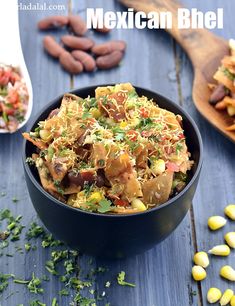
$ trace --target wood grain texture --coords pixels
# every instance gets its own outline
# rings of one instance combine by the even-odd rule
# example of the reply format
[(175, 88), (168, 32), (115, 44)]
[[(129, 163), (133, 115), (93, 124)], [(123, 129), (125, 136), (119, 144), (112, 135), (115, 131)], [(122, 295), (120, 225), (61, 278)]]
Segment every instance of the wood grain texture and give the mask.
[[(205, 147), (205, 156), (204, 167), (199, 186), (194, 202), (194, 213), (198, 248), (206, 250), (214, 245), (222, 242), (222, 232), (234, 229), (231, 221), (224, 230), (217, 233), (209, 233), (206, 226), (207, 217), (213, 214), (221, 214), (224, 205), (235, 200), (233, 193), (235, 183), (233, 145), (216, 132), (198, 113), (192, 103), (191, 91), (193, 78), (193, 72), (189, 61), (182, 49), (174, 47), (174, 43), (167, 33), (162, 31), (134, 30), (114, 31), (107, 36), (87, 34), (101, 42), (110, 38), (123, 39), (129, 42), (126, 55), (121, 66), (108, 72), (99, 71), (92, 74), (83, 74), (73, 78), (74, 87), (79, 88), (93, 84), (123, 82), (129, 81), (134, 84), (155, 90), (181, 104), (187, 109), (197, 122), (202, 133)], [(171, 236), (153, 249), (143, 254), (119, 261), (106, 261), (85, 255), (79, 256), (78, 265), (84, 275), (92, 268), (107, 266), (108, 271), (104, 273), (98, 273), (95, 279), (94, 287), (99, 293), (106, 292), (106, 297), (101, 301), (97, 300), (97, 305), (104, 306), (107, 301), (112, 306), (184, 306), (200, 304), (200, 293), (190, 276), (194, 247), (192, 231), (192, 225), (188, 214), (181, 224)], [(37, 20), (52, 13), (48, 11), (35, 12), (25, 10), (21, 15), (21, 37), (27, 65), (33, 82), (34, 92), (34, 114), (53, 98), (70, 89), (70, 76), (62, 71), (58, 64), (43, 52), (41, 42), (43, 34), (37, 32), (35, 25)], [(24, 214), (23, 223), (27, 225), (33, 220), (37, 218), (29, 199), (24, 180), (21, 164), (21, 148), (22, 140), (19, 132), (11, 136), (0, 135), (0, 191), (6, 191), (7, 195), (0, 198), (0, 207), (10, 207), (14, 214)], [(29, 278), (33, 270), (39, 276), (45, 273), (43, 267), (48, 257), (48, 252), (41, 249), (38, 241), (38, 251), (26, 254), (18, 254), (13, 246), (6, 252), (15, 253), (13, 257), (0, 257), (0, 272), (13, 273), (22, 278)], [(228, 262), (233, 265), (234, 253), (228, 259), (212, 258), (211, 265), (208, 269), (208, 277), (202, 284), (203, 302), (206, 306), (206, 292), (209, 287), (214, 286), (224, 289), (230, 285), (219, 278), (218, 273), (221, 265)], [(19, 288), (11, 284), (0, 300), (0, 306), (15, 306), (21, 303), (28, 305), (30, 299), (34, 298), (24, 287), (20, 287), (19, 292), (6, 299), (9, 294)], [(199, 0), (196, 5), (203, 10), (224, 7), (226, 16), (225, 23), (225, 30), (218, 33), (228, 38), (234, 34), (232, 26), (228, 21), (233, 19), (230, 1), (228, 6), (220, 0), (216, 0), (206, 6), (205, 1)], [(112, 9), (120, 10), (123, 8), (114, 1), (97, 0), (95, 4), (92, 0), (78, 2), (74, 0), (72, 9), (75, 13), (79, 11), (85, 16), (85, 7), (103, 7), (107, 10)], [(45, 294), (39, 299), (48, 305), (61, 288), (60, 283), (53, 278), (50, 282), (46, 283)], [(136, 283), (136, 288), (121, 287), (116, 284), (116, 275), (122, 270), (126, 271), (128, 281)], [(59, 305), (69, 305), (69, 299), (64, 298), (59, 301)], [(192, 0), (185, 0), (185, 4), (191, 6), (195, 5)], [(14, 195), (20, 200), (17, 204), (12, 202)], [(105, 288), (106, 280), (111, 282), (111, 288)], [(17, 245), (23, 245), (25, 241), (20, 241)], [(60, 33), (52, 32), (58, 37)], [(59, 1), (66, 4), (66, 1)]]
[[(110, 272), (97, 275), (96, 285), (99, 292), (106, 291), (107, 297), (106, 301), (111, 303), (114, 306), (157, 306), (162, 305), (166, 306), (179, 305), (198, 305), (199, 295), (197, 291), (197, 286), (191, 279), (191, 258), (194, 251), (191, 233), (190, 218), (188, 214), (187, 216), (179, 227), (169, 238), (153, 249), (144, 254), (120, 261), (107, 262), (99, 259), (95, 260), (96, 266), (107, 266)], [(111, 39), (124, 39), (127, 43), (127, 52), (120, 66), (109, 71), (98, 71), (92, 74), (84, 74), (74, 77), (74, 87), (78, 88), (89, 85), (107, 83), (131, 82), (136, 85), (141, 86), (157, 91), (179, 103), (178, 88), (176, 80), (176, 69), (175, 65), (172, 39), (163, 31), (136, 30), (113, 30), (108, 36), (92, 33), (87, 34), (99, 42), (101, 42)], [(119, 12), (123, 8), (114, 1), (108, 2), (104, 0), (94, 1), (88, 1), (74, 1), (72, 6), (74, 14), (80, 10), (85, 18), (85, 7), (104, 7), (105, 11), (115, 9)], [(116, 284), (116, 275), (122, 270), (126, 271), (128, 280), (132, 281), (137, 284), (135, 289), (121, 287)], [(113, 285), (108, 289), (104, 289), (104, 283), (109, 279)], [(84, 268), (86, 268), (87, 256), (84, 254), (81, 263)], [(104, 306), (104, 300), (96, 303), (100, 306)], [(192, 295), (195, 291), (197, 295)], [(182, 282), (177, 280), (185, 280)]]
[[(204, 163), (198, 188), (193, 203), (193, 207), (195, 219), (197, 242), (199, 250), (208, 250), (215, 245), (223, 243), (223, 235), (227, 232), (234, 230), (234, 222), (228, 221), (227, 225), (221, 230), (214, 232), (209, 231), (207, 227), (207, 218), (213, 215), (219, 215), (223, 216), (223, 210), (226, 205), (235, 201), (234, 191), (235, 179), (234, 169), (235, 165), (234, 154), (234, 145), (222, 136), (205, 121), (197, 111), (192, 102), (192, 91), (193, 73), (191, 63), (181, 48), (177, 46), (177, 60), (181, 63), (179, 73), (180, 83), (183, 99), (183, 107), (192, 115), (199, 127), (203, 138), (204, 146)], [(208, 277), (202, 283), (202, 287), (203, 305), (207, 305), (206, 297), (207, 291), (210, 287), (216, 287), (221, 289), (222, 291), (228, 288), (234, 289), (234, 285), (220, 278), (219, 273), (220, 268), (224, 265), (229, 264), (234, 267), (234, 251), (233, 250), (228, 258), (210, 257), (210, 265), (207, 270)], [(224, 29), (213, 31), (217, 34), (222, 36), (227, 39), (234, 36), (234, 28), (231, 23), (232, 13), (235, 4), (229, 0), (229, 6), (225, 5), (224, 1), (218, 0), (211, 2), (207, 2), (200, 0), (197, 3), (197, 7), (203, 11), (213, 10), (219, 7), (224, 7)], [(184, 1), (188, 7), (195, 7), (195, 2), (190, 0)]]
[[(20, 23), (21, 41), (26, 62), (32, 82), (34, 94), (34, 104), (32, 117), (53, 98), (70, 89), (70, 76), (64, 73), (57, 63), (44, 53), (42, 45), (42, 39), (45, 34), (37, 31), (37, 21), (48, 15), (62, 13), (57, 11), (38, 11), (22, 10), (20, 13)], [(15, 216), (20, 214), (23, 215), (22, 222), (27, 228), (32, 221), (37, 220), (37, 217), (29, 198), (24, 178), (21, 156), (22, 152), (22, 140), (21, 131), (11, 135), (0, 135), (0, 192), (6, 192), (6, 196), (0, 198), (0, 209), (5, 208), (9, 208)], [(0, 272), (5, 273), (13, 273), (19, 278), (26, 279), (30, 279), (34, 270), (36, 276), (40, 277), (45, 273), (44, 264), (49, 258), (49, 254), (47, 250), (42, 250), (39, 240), (35, 242), (38, 249), (26, 254), (21, 254), (15, 250), (15, 246), (20, 246), (24, 248), (25, 241), (23, 240), (10, 244), (9, 248), (3, 250), (4, 255), (7, 253), (15, 255), (11, 257), (4, 256), (0, 258)], [(37, 296), (29, 293), (28, 289), (22, 285), (16, 285), (11, 282), (8, 288), (0, 299), (0, 306), (15, 306), (21, 303), (27, 306), (31, 300), (38, 299), (47, 305), (51, 305), (53, 297), (58, 295), (58, 291), (62, 289), (61, 282), (52, 281), (51, 283), (45, 283), (45, 294), (42, 296)], [(60, 305), (68, 305), (69, 299), (65, 297)], [(64, 0), (65, 9), (62, 14), (67, 14), (67, 4)], [(58, 33), (54, 31), (49, 33), (58, 38)], [(15, 197), (20, 200), (16, 203), (13, 203), (12, 198)], [(49, 5), (50, 1), (37, 1), (42, 4), (44, 2)], [(24, 4), (28, 4), (28, 1), (20, 1)], [(26, 125), (23, 130), (28, 130)], [(13, 296), (8, 296), (13, 292)]]

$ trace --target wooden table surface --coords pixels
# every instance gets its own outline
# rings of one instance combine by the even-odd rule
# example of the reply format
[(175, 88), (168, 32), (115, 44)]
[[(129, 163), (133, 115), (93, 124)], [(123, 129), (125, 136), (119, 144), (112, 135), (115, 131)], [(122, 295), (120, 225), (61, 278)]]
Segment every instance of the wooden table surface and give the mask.
[[(146, 253), (123, 260), (109, 261), (93, 258), (84, 254), (79, 255), (77, 264), (82, 274), (91, 268), (108, 267), (108, 272), (96, 274), (93, 287), (100, 295), (105, 290), (105, 295), (102, 300), (96, 298), (96, 305), (125, 306), (175, 306), (206, 305), (206, 292), (211, 287), (217, 287), (224, 291), (228, 287), (235, 289), (234, 285), (219, 278), (219, 270), (221, 266), (228, 263), (234, 266), (234, 252), (227, 258), (213, 258), (207, 271), (208, 277), (200, 284), (195, 283), (191, 278), (192, 256), (196, 250), (208, 250), (214, 245), (223, 243), (223, 233), (234, 230), (235, 224), (230, 222), (220, 231), (211, 234), (207, 227), (207, 218), (212, 215), (223, 215), (224, 205), (235, 201), (235, 172), (234, 145), (212, 128), (195, 109), (191, 96), (193, 73), (191, 65), (184, 52), (164, 30), (113, 30), (109, 36), (94, 35), (99, 42), (110, 38), (126, 40), (128, 47), (125, 57), (120, 67), (109, 71), (102, 71), (72, 77), (61, 69), (57, 62), (45, 54), (42, 47), (42, 39), (45, 33), (38, 33), (36, 25), (38, 20), (48, 15), (57, 14), (67, 14), (70, 9), (75, 13), (80, 12), (84, 17), (86, 7), (103, 7), (107, 10), (123, 10), (124, 8), (115, 1), (99, 0), (57, 0), (56, 4), (64, 4), (66, 9), (61, 12), (45, 10), (39, 11), (20, 11), (20, 25), (22, 45), (27, 66), (32, 80), (34, 95), (34, 103), (33, 114), (35, 114), (53, 98), (74, 88), (104, 83), (131, 82), (158, 92), (178, 103), (194, 118), (202, 134), (204, 145), (204, 162), (199, 184), (191, 210), (173, 234), (160, 244)], [(22, 169), (21, 152), (22, 142), (21, 131), (11, 135), (0, 135), (0, 208), (10, 208), (14, 215), (23, 214), (22, 223), (27, 227), (34, 219), (40, 224), (29, 198)], [(12, 273), (23, 279), (29, 279), (34, 271), (37, 276), (45, 274), (45, 263), (48, 259), (50, 250), (44, 249), (40, 246), (40, 241), (35, 241), (37, 250), (22, 254), (16, 250), (16, 246), (24, 246), (25, 241), (23, 234), (21, 240), (10, 244), (8, 248), (4, 249), (0, 258), (0, 273)], [(38, 299), (47, 305), (51, 305), (53, 297), (57, 297), (59, 305), (68, 306), (73, 297), (58, 297), (58, 291), (64, 287), (55, 276), (50, 276), (50, 282), (43, 282), (44, 294), (37, 296), (29, 292), (26, 286), (11, 282), (0, 298), (0, 306), (30, 305), (31, 300)], [(234, 18), (235, 2), (231, 0), (196, 1), (184, 0), (184, 5), (188, 7), (196, 6), (203, 11), (214, 10), (219, 7), (224, 7), (224, 29), (215, 32), (227, 39), (235, 35)], [(117, 284), (116, 277), (121, 270), (126, 272), (128, 280), (136, 284), (136, 288), (124, 287)], [(105, 288), (105, 281), (111, 281), (111, 287)], [(62, 32), (52, 32), (56, 36), (60, 36)], [(50, 4), (49, 0), (36, 2)], [(17, 203), (11, 200), (15, 197), (18, 199)], [(88, 35), (93, 37), (93, 32)], [(26, 0), (22, 3), (30, 3)], [(7, 253), (14, 256), (6, 256)]]

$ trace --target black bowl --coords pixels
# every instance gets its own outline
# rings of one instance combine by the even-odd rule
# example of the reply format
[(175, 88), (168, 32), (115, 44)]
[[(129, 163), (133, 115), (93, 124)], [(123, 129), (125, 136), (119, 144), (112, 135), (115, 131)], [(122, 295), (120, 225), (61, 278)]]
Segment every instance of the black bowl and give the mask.
[[(153, 99), (157, 102), (159, 106), (182, 116), (185, 133), (188, 147), (194, 161), (194, 164), (190, 172), (190, 178), (186, 187), (177, 195), (160, 206), (144, 212), (130, 215), (107, 215), (88, 212), (73, 208), (59, 201), (46, 192), (42, 187), (36, 169), (28, 165), (25, 161), (26, 157), (30, 157), (36, 148), (28, 141), (24, 141), (23, 152), (23, 160), (26, 180), (31, 200), (40, 218), (49, 231), (57, 238), (65, 242), (72, 248), (77, 248), (82, 252), (98, 256), (109, 257), (124, 257), (128, 255), (140, 253), (151, 248), (172, 233), (183, 219), (190, 207), (197, 185), (202, 163), (202, 141), (198, 128), (190, 116), (179, 106), (160, 95), (151, 91), (136, 86), (137, 93)], [(36, 127), (38, 122), (48, 117), (49, 113), (60, 105), (62, 95), (47, 105), (36, 117), (33, 121), (30, 130), (32, 130)], [(94, 96), (96, 86), (92, 86), (72, 91), (75, 94), (81, 97)]]

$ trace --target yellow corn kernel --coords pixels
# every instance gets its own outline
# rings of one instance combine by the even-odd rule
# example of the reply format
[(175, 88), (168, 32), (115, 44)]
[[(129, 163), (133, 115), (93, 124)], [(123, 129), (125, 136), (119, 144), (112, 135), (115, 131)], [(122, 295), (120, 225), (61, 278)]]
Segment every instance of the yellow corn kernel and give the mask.
[(229, 204), (231, 205), (226, 206), (224, 210), (225, 215), (229, 217), (231, 220), (235, 220), (235, 205), (233, 204)]
[(229, 289), (227, 289), (223, 294), (220, 300), (220, 305), (223, 306), (228, 305), (233, 296), (234, 293), (233, 290)]
[(208, 227), (212, 230), (216, 230), (222, 227), (226, 224), (227, 220), (224, 218), (220, 216), (213, 216), (208, 219)]
[(135, 127), (140, 124), (140, 119), (138, 118), (134, 118), (130, 120), (129, 119), (128, 123), (130, 127)]
[(207, 252), (210, 254), (221, 256), (228, 256), (230, 254), (230, 250), (229, 246), (228, 246), (224, 244), (225, 245), (218, 245), (214, 247), (210, 250)]
[(235, 232), (229, 232), (225, 234), (224, 238), (226, 242), (231, 248), (235, 248)]
[(209, 260), (208, 256), (206, 252), (198, 252), (196, 253), (195, 254), (193, 260), (195, 264), (200, 266), (204, 268), (208, 267), (209, 265)]
[(156, 160), (154, 160), (151, 165), (151, 167), (150, 167), (152, 171), (155, 175), (159, 175), (163, 173), (165, 170), (165, 164), (164, 160), (160, 159)]
[(119, 125), (120, 127), (121, 128), (125, 128), (126, 127), (128, 123), (126, 121), (122, 121), (122, 123), (121, 121)]
[(103, 198), (102, 194), (99, 192), (92, 192), (90, 196), (88, 197), (88, 201), (94, 202), (95, 203), (99, 203)]
[(192, 276), (195, 281), (200, 281), (206, 278), (207, 275), (205, 269), (203, 267), (196, 265), (192, 267)]
[(52, 135), (50, 134), (52, 133), (47, 130), (43, 129), (39, 131), (40, 138), (45, 141), (47, 141), (51, 140)]
[(223, 266), (220, 270), (220, 276), (226, 279), (231, 281), (235, 281), (235, 271), (231, 266), (225, 265), (227, 266)]
[(227, 111), (228, 115), (232, 117), (233, 116), (235, 115), (235, 107), (234, 107), (230, 105), (228, 106), (227, 107)]
[(143, 202), (139, 199), (133, 199), (131, 203), (132, 208), (135, 208), (139, 211), (143, 211), (147, 210), (147, 209)]
[(99, 109), (95, 107), (92, 107), (90, 110), (91, 115), (92, 113), (93, 118), (97, 119), (101, 117), (102, 114), (101, 113)]
[(217, 288), (210, 288), (207, 293), (207, 301), (210, 303), (215, 303), (219, 301), (222, 295), (221, 291)]
[(231, 298), (230, 303), (230, 305), (233, 306), (235, 306), (235, 295)]

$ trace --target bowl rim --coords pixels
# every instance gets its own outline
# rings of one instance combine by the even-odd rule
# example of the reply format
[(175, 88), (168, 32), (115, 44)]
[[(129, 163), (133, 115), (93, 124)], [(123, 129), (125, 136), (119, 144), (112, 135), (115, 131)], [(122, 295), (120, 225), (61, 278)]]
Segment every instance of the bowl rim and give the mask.
[[(199, 174), (202, 166), (203, 160), (203, 144), (201, 135), (199, 130), (193, 118), (179, 105), (168, 98), (154, 91), (140, 86), (131, 85), (136, 89), (146, 91), (154, 95), (157, 95), (159, 98), (164, 100), (168, 103), (179, 109), (180, 112), (185, 116), (192, 126), (196, 134), (199, 145), (199, 158), (197, 167), (195, 172), (191, 179), (182, 191), (175, 196), (164, 203), (160, 205), (145, 211), (129, 214), (105, 214), (87, 211), (67, 205), (67, 204), (62, 202), (55, 198), (43, 189), (41, 185), (36, 179), (33, 174), (28, 163), (26, 161), (26, 147), (27, 141), (25, 138), (23, 141), (23, 152), (22, 156), (23, 160), (23, 165), (26, 172), (31, 181), (38, 191), (42, 193), (45, 197), (66, 209), (72, 210), (72, 211), (86, 215), (95, 216), (99, 218), (133, 218), (152, 213), (173, 204), (187, 192), (191, 187), (193, 185)], [(77, 94), (78, 91), (89, 91), (94, 90), (98, 87), (105, 86), (113, 86), (117, 84), (111, 83), (103, 83), (105, 84), (92, 85), (74, 89), (67, 92), (58, 96), (49, 102), (39, 111), (36, 114), (29, 122), (30, 131), (37, 121), (39, 117), (52, 105), (61, 100), (66, 93), (73, 94)]]

